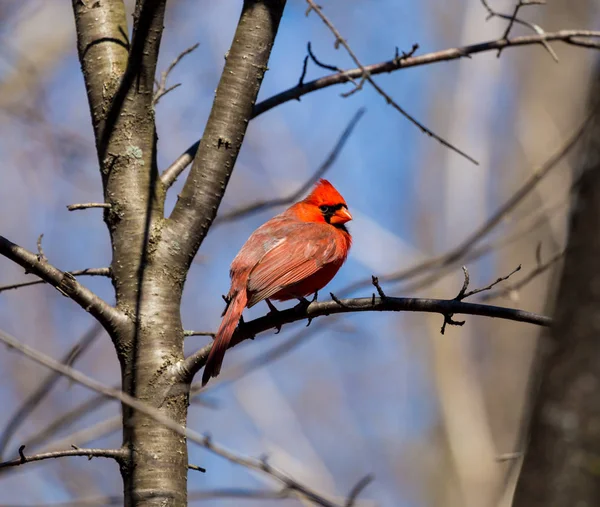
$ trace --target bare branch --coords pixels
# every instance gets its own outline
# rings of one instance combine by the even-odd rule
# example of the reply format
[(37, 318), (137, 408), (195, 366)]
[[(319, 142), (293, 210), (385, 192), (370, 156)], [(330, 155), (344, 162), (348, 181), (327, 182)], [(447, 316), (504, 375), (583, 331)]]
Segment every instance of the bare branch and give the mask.
[(334, 35), (336, 39), (336, 44), (342, 45), (346, 50), (354, 62), (362, 72), (361, 82), (353, 91), (359, 90), (362, 86), (362, 82), (368, 81), (375, 90), (395, 109), (423, 132), (448, 148), (464, 157), (478, 166), (478, 162), (473, 158), (429, 129), (406, 111), (396, 102), (375, 82), (370, 73), (361, 63), (347, 42), (329, 19), (324, 14), (319, 6), (312, 0), (306, 0), (311, 8), (321, 19)]
[(127, 317), (118, 310), (107, 303), (91, 291), (78, 283), (70, 273), (61, 271), (47, 262), (40, 262), (38, 256), (0, 236), (0, 254), (8, 258), (21, 266), (29, 272), (33, 273), (81, 306), (99, 321), (111, 335), (116, 328), (129, 322)]
[(77, 448), (73, 449), (36, 454), (28, 456), (24, 455), (24, 445), (19, 448), (20, 457), (13, 460), (0, 463), (0, 469), (4, 468), (21, 466), (21, 465), (32, 462), (71, 456), (84, 456), (90, 458), (97, 457), (112, 458), (119, 462), (123, 460), (128, 456), (124, 449), (81, 449)]
[(167, 88), (167, 81), (170, 74), (173, 70), (180, 62), (185, 56), (193, 52), (200, 45), (197, 43), (181, 52), (173, 61), (166, 70), (161, 73), (161, 78), (159, 82), (153, 98), (153, 105), (156, 106), (156, 105), (162, 97), (182, 84), (178, 83)]
[(101, 208), (110, 209), (112, 204), (108, 203), (98, 203), (90, 202), (88, 203), (72, 204), (67, 206), (67, 209), (70, 211), (80, 210), (94, 208)]
[[(350, 299), (339, 299), (332, 295), (335, 300), (323, 302), (313, 302), (307, 306), (301, 305), (275, 313), (271, 312), (264, 316), (242, 324), (237, 328), (230, 343), (230, 348), (249, 338), (253, 338), (258, 334), (270, 329), (276, 329), (290, 323), (334, 314), (373, 311), (414, 312), (439, 313), (445, 316), (454, 314), (477, 315), (529, 323), (542, 326), (550, 326), (551, 318), (524, 311), (501, 307), (462, 302), (454, 299), (446, 300), (418, 298), (375, 297)], [(189, 381), (204, 365), (212, 347), (211, 343), (187, 357), (181, 367), (182, 381)]]
[(367, 475), (359, 480), (356, 484), (352, 489), (350, 493), (346, 502), (345, 507), (353, 507), (355, 504), (358, 497), (363, 490), (373, 481), (374, 477), (371, 475)]
[[(99, 276), (110, 277), (111, 273), (110, 268), (86, 268), (88, 269), (65, 272), (73, 276)], [(0, 286), (0, 292), (36, 285), (43, 284), (47, 282), (44, 280), (33, 280), (26, 282), (22, 282), (10, 285)]]
[[(520, 265), (507, 275), (499, 278), (485, 287), (466, 292), (470, 282), (470, 278), (468, 270), (466, 266), (462, 266), (464, 277), (463, 285), (458, 294), (454, 299), (454, 301), (462, 301), (471, 296), (491, 289), (496, 285), (506, 280), (521, 269)], [(453, 313), (444, 314), (444, 320), (441, 329), (441, 334), (444, 334), (447, 325), (456, 326), (463, 326), (466, 321), (457, 321), (453, 320)]]
[(291, 489), (305, 496), (316, 503), (325, 507), (337, 506), (308, 487), (296, 481), (264, 461), (238, 456), (213, 442), (210, 438), (183, 426), (165, 415), (157, 409), (119, 390), (108, 387), (76, 370), (63, 364), (44, 354), (26, 345), (3, 331), (0, 331), (0, 341), (36, 362), (45, 366), (80, 384), (106, 396), (120, 401), (125, 405), (147, 415), (171, 430), (204, 447), (214, 453), (223, 457), (229, 461), (263, 472), (275, 478)]
[[(0, 438), (0, 458), (1, 458), (12, 436), (23, 423), (24, 421), (48, 394), (53, 387), (62, 376), (62, 375), (56, 372), (51, 372), (40, 384), (40, 386), (25, 400), (21, 406), (9, 420)], [(95, 340), (100, 334), (102, 327), (99, 323), (95, 323), (83, 336), (67, 353), (62, 359), (61, 363), (71, 366), (76, 360)]]
[[(448, 49), (400, 59), (395, 58), (387, 61), (368, 65), (364, 67), (371, 76), (395, 71), (407, 68), (460, 59), (475, 54), (512, 47), (517, 47), (541, 44), (545, 42), (558, 41), (568, 44), (586, 48), (600, 49), (600, 44), (588, 39), (593, 38), (600, 38), (600, 31), (576, 30), (563, 30), (555, 32), (549, 32), (542, 35), (519, 36), (508, 39), (499, 39), (466, 46)], [(361, 77), (363, 72), (359, 67), (341, 72), (337, 72), (308, 82), (304, 82), (260, 102), (255, 105), (251, 117), (254, 118), (280, 105), (293, 100), (298, 100), (303, 96), (312, 92), (332, 86), (346, 83)], [(191, 163), (198, 149), (200, 140), (192, 145), (167, 168), (161, 177), (165, 186), (169, 187), (180, 173)]]
[(564, 256), (566, 252), (560, 251), (545, 262), (541, 262), (523, 278), (517, 282), (485, 295), (480, 298), (481, 301), (487, 301), (501, 297), (509, 296), (521, 289), (539, 276), (547, 271), (561, 260)]
[(360, 119), (365, 114), (365, 109), (363, 107), (357, 111), (348, 124), (338, 140), (336, 144), (326, 159), (312, 176), (295, 191), (286, 197), (268, 200), (259, 201), (239, 208), (217, 217), (212, 225), (220, 224), (238, 219), (276, 207), (291, 204), (296, 201), (306, 193), (316, 181), (324, 175), (331, 167), (339, 155), (349, 137)]
[(278, 480), (288, 489), (296, 492), (319, 505), (326, 507), (340, 507), (339, 505), (327, 499), (291, 478), (287, 475), (269, 464), (267, 458), (259, 459), (239, 456), (214, 443), (209, 436), (205, 436), (205, 441), (204, 446), (209, 450), (223, 457), (229, 461), (243, 466), (247, 468), (259, 471), (267, 474)]

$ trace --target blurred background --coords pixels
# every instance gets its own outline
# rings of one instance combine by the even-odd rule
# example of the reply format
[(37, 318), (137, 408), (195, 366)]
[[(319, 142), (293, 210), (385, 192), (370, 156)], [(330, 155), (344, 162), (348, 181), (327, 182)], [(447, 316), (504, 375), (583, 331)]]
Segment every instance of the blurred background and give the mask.
[[(568, 156), (517, 206), (459, 257), (447, 255), (479, 229), (565, 142), (583, 120), (588, 79), (594, 67), (594, 51), (552, 43), (558, 62), (540, 45), (476, 54), (472, 58), (408, 69), (374, 78), (395, 100), (428, 127), (481, 162), (477, 167), (420, 132), (368, 86), (346, 98), (339, 96), (353, 85), (331, 87), (281, 105), (253, 120), (219, 213), (223, 214), (258, 200), (286, 196), (301, 186), (325, 160), (359, 108), (367, 109), (326, 175), (345, 197), (355, 220), (349, 225), (355, 241), (348, 262), (323, 294), (371, 296), (370, 275), (378, 275), (388, 295), (453, 298), (463, 284), (462, 264), (468, 266), (472, 288), (486, 285), (523, 265), (509, 280), (471, 299), (550, 315), (553, 286), (564, 245), (572, 177)], [(333, 498), (343, 499), (362, 476), (372, 473), (374, 480), (360, 496), (359, 505), (406, 506), (468, 506), (509, 505), (520, 460), (510, 455), (523, 449), (520, 426), (527, 409), (527, 384), (539, 329), (529, 325), (474, 317), (440, 335), (441, 315), (364, 313), (319, 319), (306, 329), (301, 322), (242, 344), (228, 353), (222, 375), (190, 403), (189, 426), (242, 455), (268, 456), (270, 462)], [(10, 239), (33, 251), (41, 233), (44, 254), (63, 270), (106, 267), (110, 262), (109, 239), (100, 208), (68, 212), (67, 204), (103, 201), (88, 107), (76, 51), (71, 3), (35, 0), (3, 0), (0, 7), (0, 231)], [(156, 105), (161, 171), (200, 137), (240, 12), (241, 1), (169, 0), (159, 66), (162, 71), (184, 50), (197, 42), (200, 46), (171, 72), (170, 84), (183, 83)], [(403, 2), (388, 0), (328, 0), (321, 5), (365, 65), (387, 60), (419, 43), (418, 54), (500, 38), (508, 22), (497, 17), (486, 21), (488, 12), (478, 0)], [(37, 407), (5, 433), (17, 410), (49, 380), (49, 373), (6, 348), (0, 351), (0, 423), (2, 459), (14, 458), (21, 443), (31, 452), (75, 446), (114, 447), (121, 445), (119, 406), (61, 378)], [(49, 286), (38, 285), (0, 292), (0, 328), (55, 358), (62, 358), (84, 337), (88, 344), (74, 366), (110, 386), (121, 379), (112, 343), (88, 315)], [(64, 458), (0, 473), (0, 505), (106, 505), (120, 502), (121, 478), (113, 462)], [(251, 231), (283, 208), (276, 208), (213, 227), (187, 277), (182, 314), (185, 329), (213, 332), (218, 325), (228, 284), (229, 264)], [(259, 98), (263, 99), (297, 84), (308, 41), (319, 60), (343, 68), (355, 67), (343, 49), (335, 50), (332, 35), (314, 13), (307, 17), (305, 2), (289, 1)], [(263, 476), (227, 462), (191, 444), (190, 462), (207, 468), (207, 474), (189, 473), (190, 500), (218, 505), (257, 504), (266, 500), (230, 497), (247, 491), (275, 489)], [(548, 30), (597, 28), (600, 8), (595, 0), (555, 1), (522, 9), (520, 17)], [(0, 258), (0, 286), (33, 279), (5, 258)], [(84, 278), (84, 284), (112, 302), (112, 287), (107, 278)], [(413, 276), (393, 277), (431, 258), (443, 259)], [(512, 13), (514, 1), (489, 1), (497, 12)], [(309, 62), (305, 82), (329, 73)], [(187, 351), (203, 346), (210, 338), (188, 337)], [(246, 319), (267, 313), (265, 304), (247, 311)], [(184, 178), (171, 189), (168, 204), (172, 207)], [(527, 27), (515, 25), (511, 35), (532, 33)], [(298, 501), (272, 499), (268, 502), (292, 505)]]

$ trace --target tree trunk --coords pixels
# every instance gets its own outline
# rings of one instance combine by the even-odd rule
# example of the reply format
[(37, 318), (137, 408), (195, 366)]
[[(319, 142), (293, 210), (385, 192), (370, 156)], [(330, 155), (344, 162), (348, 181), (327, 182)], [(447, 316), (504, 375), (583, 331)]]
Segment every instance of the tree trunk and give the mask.
[[(598, 333), (600, 326), (600, 272), (598, 263), (600, 258), (600, 116), (597, 113), (590, 124), (582, 147), (575, 187), (569, 238), (556, 306), (554, 327), (540, 343), (539, 356), (539, 374), (541, 382), (535, 403), (530, 431), (530, 440), (513, 502), (516, 507), (595, 505), (600, 504), (600, 398), (598, 394), (600, 383), (600, 344)], [(590, 111), (595, 108), (600, 96), (600, 73), (596, 73), (590, 92)]]

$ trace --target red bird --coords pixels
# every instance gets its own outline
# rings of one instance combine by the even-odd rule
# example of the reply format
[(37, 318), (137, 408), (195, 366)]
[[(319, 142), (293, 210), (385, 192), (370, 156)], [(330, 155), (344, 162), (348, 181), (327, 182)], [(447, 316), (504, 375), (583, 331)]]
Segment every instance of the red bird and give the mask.
[(321, 179), (307, 197), (265, 223), (252, 234), (232, 262), (230, 270), (231, 285), (228, 295), (229, 303), (217, 333), (203, 373), (202, 384), (206, 384), (210, 378), (218, 376), (225, 353), (245, 307), (249, 308), (261, 301), (272, 299), (281, 301), (293, 299), (301, 299), (320, 290), (331, 281), (346, 259), (351, 243), (351, 237), (344, 224), (352, 219), (344, 198), (327, 180)]

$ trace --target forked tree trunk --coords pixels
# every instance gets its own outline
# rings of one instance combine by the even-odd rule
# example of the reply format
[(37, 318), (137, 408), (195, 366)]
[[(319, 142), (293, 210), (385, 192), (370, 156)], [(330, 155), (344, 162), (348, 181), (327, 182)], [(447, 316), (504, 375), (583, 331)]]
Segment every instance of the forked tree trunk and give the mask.
[[(284, 6), (285, 0), (249, 0), (245, 2), (199, 151), (172, 218), (164, 217), (165, 184), (160, 179), (156, 162), (156, 135), (153, 100), (155, 75), (166, 0), (137, 0), (131, 46), (127, 39), (128, 30), (122, 0), (73, 0), (79, 51), (91, 112), (105, 199), (110, 206), (104, 217), (110, 233), (113, 255), (111, 270), (117, 305), (124, 318), (109, 330), (121, 365), (123, 391), (158, 409), (160, 413), (185, 427), (191, 378), (183, 366), (183, 331), (180, 316), (181, 295), (188, 269), (215, 216), (240, 148), (268, 61)], [(187, 476), (188, 464), (186, 439), (147, 415), (123, 405), (123, 444), (129, 455), (121, 464), (126, 505), (186, 506), (187, 502)]]

